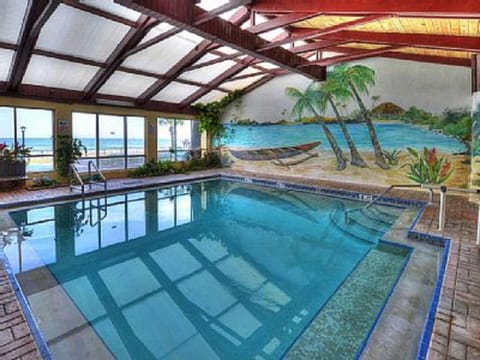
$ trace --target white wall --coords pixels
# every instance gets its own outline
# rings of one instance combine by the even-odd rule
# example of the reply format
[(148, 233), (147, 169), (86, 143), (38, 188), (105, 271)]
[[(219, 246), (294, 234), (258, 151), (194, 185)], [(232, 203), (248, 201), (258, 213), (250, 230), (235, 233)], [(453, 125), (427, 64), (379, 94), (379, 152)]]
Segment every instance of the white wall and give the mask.
[[(370, 90), (370, 96), (377, 95), (381, 96), (379, 102), (392, 102), (406, 109), (413, 105), (435, 113), (440, 113), (446, 108), (471, 107), (472, 103), (471, 88), (471, 72), (470, 68), (391, 59), (375, 58), (357, 62), (374, 68), (376, 72), (376, 85)], [(231, 121), (234, 117), (242, 119), (246, 118), (260, 122), (273, 122), (283, 119), (293, 120), (290, 114), (292, 106), (292, 101), (284, 95), (285, 88), (289, 86), (304, 90), (309, 83), (311, 79), (295, 74), (291, 74), (275, 78), (243, 97), (240, 108), (230, 107), (226, 112), (223, 118), (224, 121)], [(356, 110), (356, 106), (352, 101), (348, 111)], [(369, 108), (372, 102), (367, 95), (365, 102)], [(326, 115), (333, 116), (330, 110)]]

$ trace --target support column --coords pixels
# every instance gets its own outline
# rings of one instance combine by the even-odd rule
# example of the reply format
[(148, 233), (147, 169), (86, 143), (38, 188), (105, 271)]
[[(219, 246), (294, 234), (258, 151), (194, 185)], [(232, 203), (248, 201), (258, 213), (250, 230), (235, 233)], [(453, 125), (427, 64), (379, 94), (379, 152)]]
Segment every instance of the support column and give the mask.
[(157, 132), (158, 130), (157, 117), (153, 115), (149, 115), (146, 117), (145, 136), (145, 150), (146, 160), (149, 161), (151, 160), (156, 161), (157, 159)]
[(479, 92), (480, 90), (480, 56), (479, 54), (476, 54), (472, 55), (472, 67), (471, 65), (472, 73), (472, 93)]

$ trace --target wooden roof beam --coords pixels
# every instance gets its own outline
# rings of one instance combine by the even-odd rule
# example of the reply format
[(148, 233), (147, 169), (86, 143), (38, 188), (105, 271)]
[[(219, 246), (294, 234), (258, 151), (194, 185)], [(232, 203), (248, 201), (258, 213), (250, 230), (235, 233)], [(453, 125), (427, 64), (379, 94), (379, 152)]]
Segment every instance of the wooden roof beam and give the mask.
[[(444, 65), (460, 66), (465, 67), (470, 67), (471, 63), (470, 59), (464, 58), (448, 57), (432, 55), (415, 54), (403, 52), (395, 51), (390, 51), (378, 55), (379, 57), (386, 58), (430, 63)], [(353, 54), (358, 52), (358, 49), (350, 47), (343, 46), (339, 47), (332, 47), (327, 50), (338, 53), (349, 54)]]
[(13, 91), (17, 90), (24, 76), (31, 58), (34, 48), (42, 28), (57, 8), (59, 4), (56, 0), (37, 0), (29, 2), (29, 7), (21, 32), (19, 45), (13, 61), (13, 65), (9, 80), (9, 90)]
[(304, 12), (302, 13), (293, 13), (280, 16), (257, 25), (252, 26), (246, 29), (255, 34), (259, 34), (290, 25), (294, 23), (306, 20), (321, 15), (321, 13)]
[(125, 58), (124, 56), (128, 51), (137, 46), (146, 35), (152, 28), (160, 23), (159, 20), (142, 15), (138, 21), (139, 26), (128, 31), (124, 37), (107, 59), (105, 68), (100, 69), (90, 81), (85, 88), (85, 98), (91, 98), (107, 81), (110, 77), (120, 66)]
[(325, 66), (329, 66), (341, 63), (368, 58), (380, 55), (401, 48), (401, 46), (387, 46), (379, 49), (367, 50), (363, 50), (361, 49), (347, 55), (335, 56), (320, 60), (311, 62), (313, 64), (319, 64)]
[(143, 13), (151, 16), (166, 17), (168, 21), (174, 25), (179, 26), (198, 35), (210, 40), (236, 49), (243, 52), (247, 55), (271, 62), (277, 65), (301, 74), (315, 80), (321, 80), (325, 79), (326, 73), (326, 69), (318, 66), (314, 66), (302, 69), (297, 68), (297, 65), (305, 64), (306, 60), (282, 48), (277, 48), (264, 51), (260, 53), (255, 50), (269, 42), (229, 22), (217, 17), (205, 23), (198, 25), (193, 25), (194, 19), (201, 15), (205, 12), (192, 4), (191, 0), (177, 0), (173, 2), (168, 0), (113, 0), (116, 2)]
[(208, 88), (200, 89), (183, 100), (180, 106), (188, 106), (196, 101), (209, 92), (222, 84), (226, 80), (234, 76), (249, 66), (251, 62), (255, 61), (255, 58), (249, 57), (242, 61), (242, 63), (238, 63), (212, 80), (211, 81)]
[(198, 16), (194, 21), (194, 26), (199, 25), (211, 20), (224, 13), (234, 9), (240, 6), (249, 4), (253, 0), (230, 0), (230, 1), (210, 11), (204, 13)]
[(439, 0), (435, 1), (429, 0), (402, 1), (396, 0), (364, 0), (360, 1), (342, 0), (277, 0), (256, 0), (252, 7), (256, 11), (264, 13), (307, 12), (320, 12), (347, 15), (376, 14), (383, 14), (387, 13), (396, 14), (400, 16), (407, 15), (412, 15), (416, 16), (426, 14), (430, 16), (443, 17), (468, 17), (474, 15), (480, 15), (480, 2), (476, 0)]
[[(350, 31), (347, 30), (321, 37), (322, 40), (343, 41), (377, 44), (388, 45), (400, 45), (406, 47), (418, 47), (434, 49), (475, 52), (480, 52), (480, 42), (478, 37), (446, 35), (397, 33), (368, 32), (366, 31)], [(302, 33), (303, 30), (297, 31)]]
[(290, 37), (277, 41), (269, 43), (258, 48), (259, 51), (263, 51), (281, 46), (282, 45), (298, 41), (301, 41), (320, 37), (337, 33), (346, 29), (356, 26), (385, 19), (391, 17), (390, 13), (389, 15), (382, 14), (380, 15), (374, 15), (366, 16), (361, 18), (346, 22), (322, 29), (298, 32), (296, 32)]

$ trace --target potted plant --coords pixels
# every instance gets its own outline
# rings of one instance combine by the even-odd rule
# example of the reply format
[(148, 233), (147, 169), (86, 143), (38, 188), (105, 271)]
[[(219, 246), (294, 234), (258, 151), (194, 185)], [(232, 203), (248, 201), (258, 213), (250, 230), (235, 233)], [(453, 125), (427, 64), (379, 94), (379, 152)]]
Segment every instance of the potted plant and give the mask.
[(26, 162), (30, 155), (31, 148), (26, 147), (17, 143), (16, 142), (14, 146), (10, 147), (6, 143), (0, 144), (0, 177), (5, 178), (22, 178), (26, 176)]
[(86, 148), (79, 139), (73, 139), (69, 136), (65, 135), (63, 136), (59, 136), (56, 151), (56, 164), (57, 172), (61, 177), (65, 178), (69, 176), (70, 165), (75, 163), (78, 160), (85, 154), (88, 152)]

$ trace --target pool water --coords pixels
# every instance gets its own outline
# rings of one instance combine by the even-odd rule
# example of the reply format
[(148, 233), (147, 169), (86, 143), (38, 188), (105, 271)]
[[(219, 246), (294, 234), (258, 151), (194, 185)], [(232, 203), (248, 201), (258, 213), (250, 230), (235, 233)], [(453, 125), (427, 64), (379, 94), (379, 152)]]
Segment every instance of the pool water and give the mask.
[[(4, 250), (28, 300), (48, 345), (56, 358), (85, 358), (93, 344), (92, 332), (101, 339), (94, 346), (106, 348), (106, 355), (98, 358), (113, 356), (120, 359), (277, 359), (285, 355), (315, 317), (324, 319), (319, 340), (325, 343), (325, 358), (354, 358), (408, 259), (408, 250), (379, 241), (401, 213), (402, 209), (381, 206), (355, 211), (345, 218), (345, 210), (362, 207), (362, 203), (222, 180), (204, 182), (113, 196), (101, 199), (81, 201), (9, 213), (25, 235), (23, 243), (7, 245)], [(61, 293), (79, 310), (86, 323), (69, 326), (58, 319), (62, 316)], [(87, 327), (95, 330), (86, 335)]]

